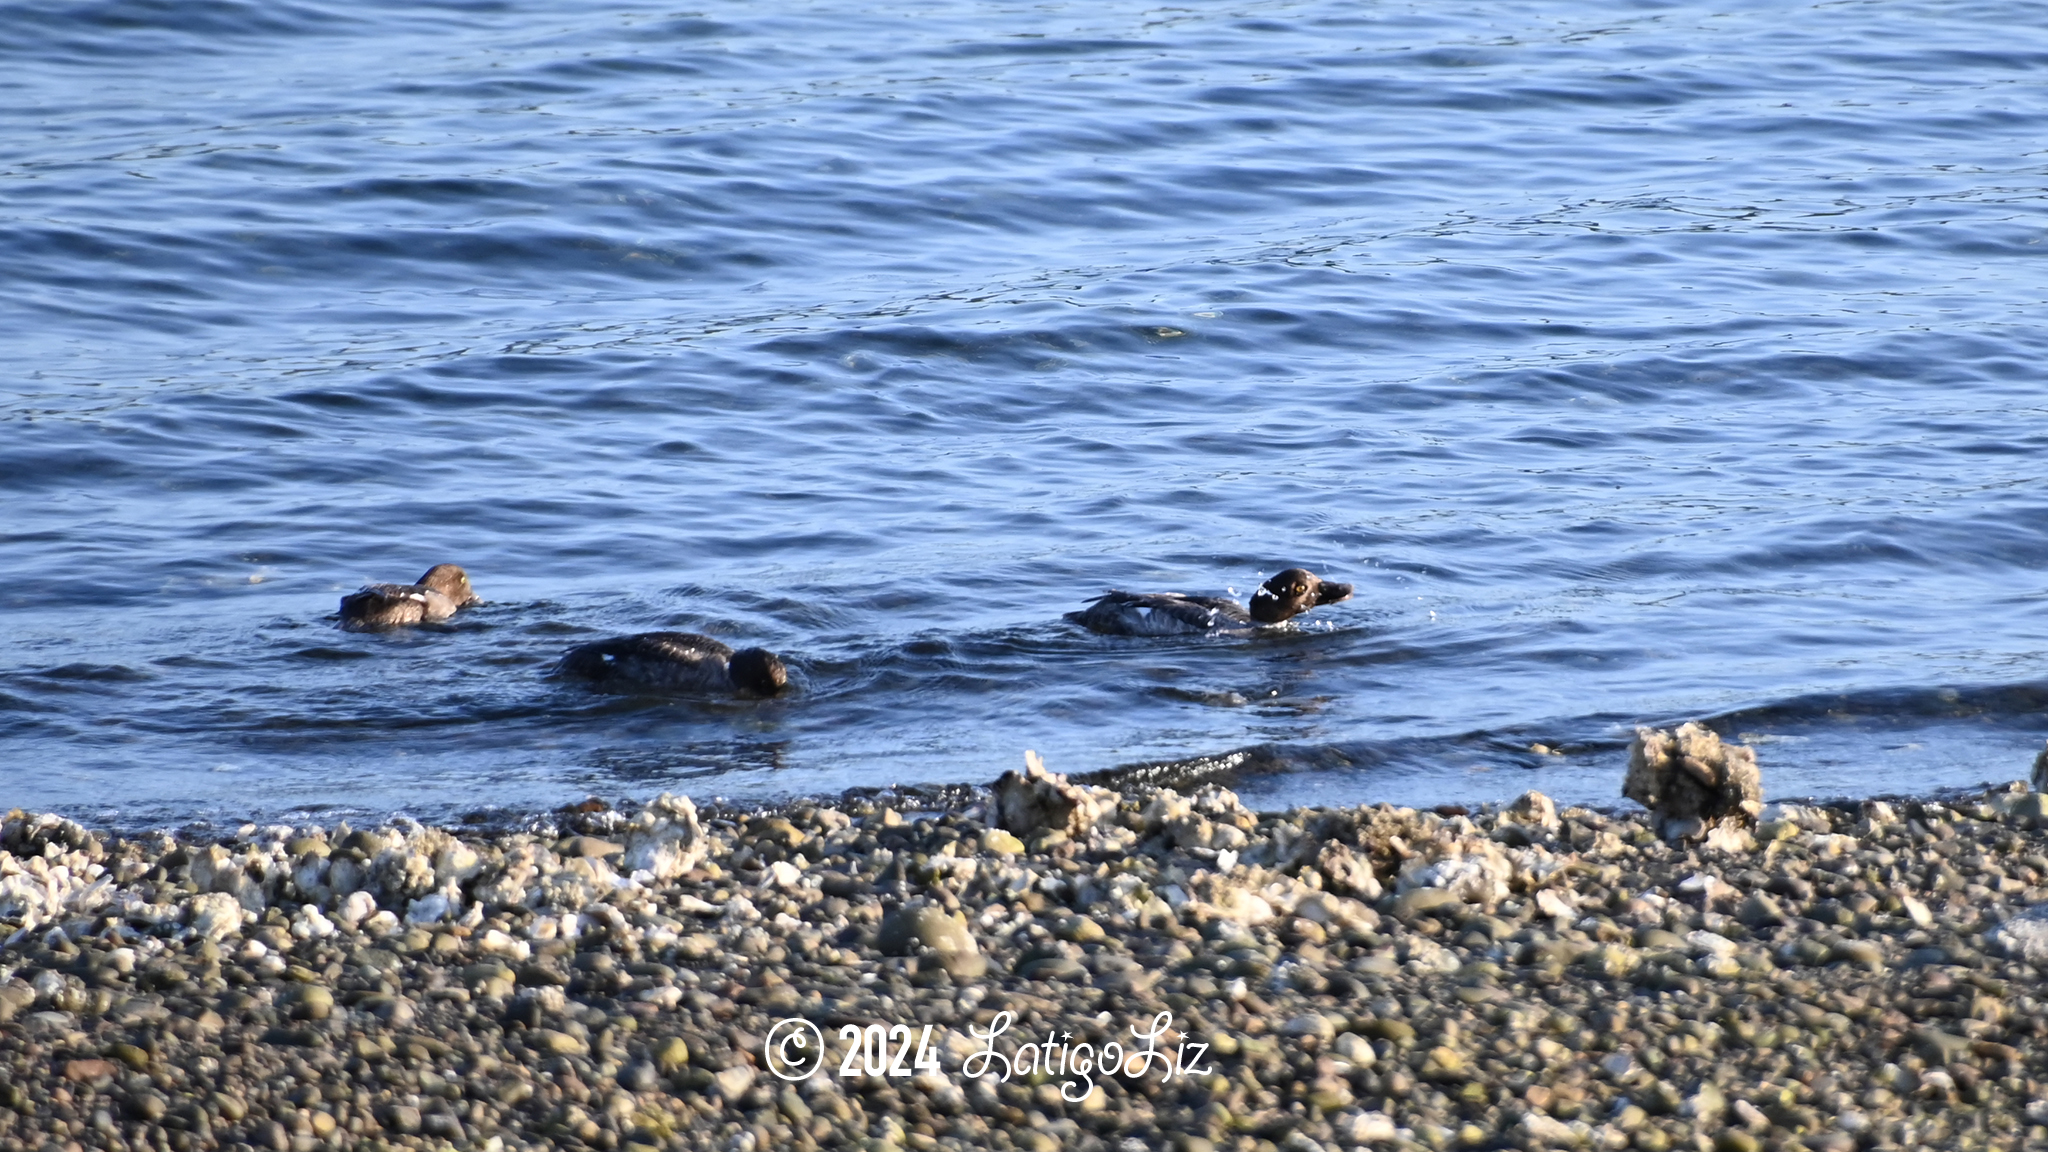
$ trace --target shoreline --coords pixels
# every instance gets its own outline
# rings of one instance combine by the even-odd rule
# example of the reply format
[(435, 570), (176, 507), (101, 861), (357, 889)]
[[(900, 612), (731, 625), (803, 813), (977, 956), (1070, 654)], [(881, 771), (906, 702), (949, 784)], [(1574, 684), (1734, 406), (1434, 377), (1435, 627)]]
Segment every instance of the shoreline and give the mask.
[[(257, 827), (214, 841), (97, 832), (58, 817), (11, 812), (0, 826), (0, 1149), (533, 1148), (661, 1149), (1174, 1147), (1186, 1152), (1417, 1147), (1761, 1148), (2006, 1147), (2048, 1137), (2048, 1008), (2029, 993), (2048, 962), (2048, 925), (2026, 911), (2048, 901), (2048, 798), (2017, 785), (1940, 798), (1770, 805), (1754, 828), (1714, 848), (1665, 844), (1644, 812), (1555, 807), (1539, 795), (1473, 813), (1370, 807), (1248, 812), (1227, 789), (1087, 788), (1050, 777), (1056, 793), (983, 793), (959, 807), (907, 815), (878, 796), (700, 813), (687, 798), (561, 815), (555, 828)], [(781, 1079), (771, 1043), (782, 1021), (817, 1025), (830, 1065), (801, 1080)]]

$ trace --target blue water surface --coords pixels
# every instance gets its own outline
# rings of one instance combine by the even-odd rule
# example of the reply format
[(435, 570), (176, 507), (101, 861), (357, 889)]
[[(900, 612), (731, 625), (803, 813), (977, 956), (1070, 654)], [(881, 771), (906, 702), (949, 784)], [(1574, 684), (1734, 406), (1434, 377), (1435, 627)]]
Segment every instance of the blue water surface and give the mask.
[[(0, 13), (0, 689), (1, 802), (126, 822), (403, 810), (429, 816), (677, 790), (755, 799), (896, 784), (988, 781), (1034, 747), (1067, 772), (1171, 762), (1219, 772), (1255, 801), (1483, 802), (1538, 787), (1566, 800), (1614, 800), (1630, 728), (1699, 717), (1757, 743), (1772, 794), (1909, 792), (2022, 775), (2048, 727), (2048, 509), (2038, 463), (2048, 445), (2048, 5), (2033, 3), (1030, 3), (707, 3), (685, 11), (595, 0), (15, 0)], [(597, 695), (546, 673), (572, 643), (662, 627), (785, 652), (799, 691), (768, 703)], [(1228, 594), (1292, 564), (1358, 585), (1355, 598), (1258, 639), (1137, 640), (1091, 636), (1060, 618), (1107, 587)], [(462, 562), (488, 602), (445, 628), (342, 634), (331, 619), (340, 593)]]

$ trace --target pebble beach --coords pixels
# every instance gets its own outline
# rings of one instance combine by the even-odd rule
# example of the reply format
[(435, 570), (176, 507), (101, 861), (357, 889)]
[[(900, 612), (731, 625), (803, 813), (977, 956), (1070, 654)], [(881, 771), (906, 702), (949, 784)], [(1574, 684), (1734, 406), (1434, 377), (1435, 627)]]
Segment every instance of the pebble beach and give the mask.
[[(2035, 996), (2047, 948), (2048, 797), (2020, 785), (1943, 799), (1768, 805), (1744, 831), (1696, 844), (1665, 841), (1648, 812), (1556, 807), (1536, 792), (1497, 809), (1315, 808), (1257, 814), (1224, 789), (1086, 788), (1038, 773), (1060, 805), (1033, 816), (996, 788), (935, 808), (885, 794), (741, 812), (669, 797), (611, 808), (595, 801), (518, 829), (246, 826), (221, 837), (106, 834), (53, 815), (10, 812), (0, 830), (0, 1150), (502, 1149), (1177, 1149), (1183, 1152), (1396, 1148), (1783, 1149), (2014, 1148), (2048, 1139), (2048, 1006)], [(797, 1078), (774, 1061), (791, 1021), (808, 1022), (827, 1045), (824, 1066)], [(869, 1025), (906, 1026), (918, 1059), (857, 1052)], [(1140, 1062), (1141, 1044), (1179, 1054)]]

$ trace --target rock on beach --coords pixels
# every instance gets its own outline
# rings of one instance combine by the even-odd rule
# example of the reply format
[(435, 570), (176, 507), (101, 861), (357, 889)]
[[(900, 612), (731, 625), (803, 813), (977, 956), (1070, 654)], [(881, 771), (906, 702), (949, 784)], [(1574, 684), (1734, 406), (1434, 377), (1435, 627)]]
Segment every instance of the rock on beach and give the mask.
[[(0, 826), (0, 1149), (250, 1150), (514, 1148), (763, 1152), (769, 1148), (1203, 1150), (2023, 1148), (2048, 1141), (2047, 830), (2025, 785), (1939, 800), (1771, 806), (1742, 850), (1666, 836), (1665, 816), (1558, 807), (1539, 795), (1471, 813), (1377, 806), (1252, 812), (1225, 788), (1082, 790), (1042, 767), (1018, 776), (1041, 795), (1079, 798), (1072, 811), (1014, 828), (993, 791), (955, 807), (923, 808), (887, 794), (761, 810), (699, 809), (680, 797), (568, 814), (526, 831), (254, 826), (212, 839), (102, 833), (52, 815), (12, 812)], [(967, 1078), (959, 1063), (1003, 1012), (1017, 1035), (1102, 1045), (1167, 1012), (1178, 1040), (1207, 1044), (1201, 1072), (1097, 1079), (1090, 1091), (1062, 1094), (1059, 1077)], [(816, 1023), (834, 1046), (842, 1024), (932, 1025), (942, 1065), (907, 1076), (826, 1073), (785, 1082), (764, 1063), (770, 1031), (792, 1016)]]
[(1638, 728), (1631, 749), (1622, 795), (1641, 803), (1657, 820), (1659, 833), (1670, 840), (1696, 840), (1716, 835), (1728, 838), (1725, 846), (1739, 846), (1741, 831), (1754, 823), (1762, 808), (1760, 775), (1752, 748), (1724, 743), (1716, 733), (1696, 722), (1687, 722), (1674, 731)]

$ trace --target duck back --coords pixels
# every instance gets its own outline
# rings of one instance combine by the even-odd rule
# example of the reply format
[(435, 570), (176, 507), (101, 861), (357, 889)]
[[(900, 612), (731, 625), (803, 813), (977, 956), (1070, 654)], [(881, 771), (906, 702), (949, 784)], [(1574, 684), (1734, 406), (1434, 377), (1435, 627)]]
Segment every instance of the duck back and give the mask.
[(728, 669), (734, 650), (716, 639), (694, 633), (658, 632), (609, 639), (576, 647), (563, 656), (559, 670), (564, 674), (607, 686), (681, 692), (731, 691), (734, 687)]
[(340, 603), (341, 626), (345, 629), (356, 630), (439, 622), (453, 617), (457, 608), (456, 602), (440, 592), (414, 585), (375, 584), (343, 597)]
[(1168, 593), (1138, 594), (1114, 590), (1100, 597), (1083, 610), (1067, 614), (1066, 618), (1092, 631), (1108, 635), (1141, 636), (1195, 635), (1254, 626), (1244, 607), (1228, 599)]

